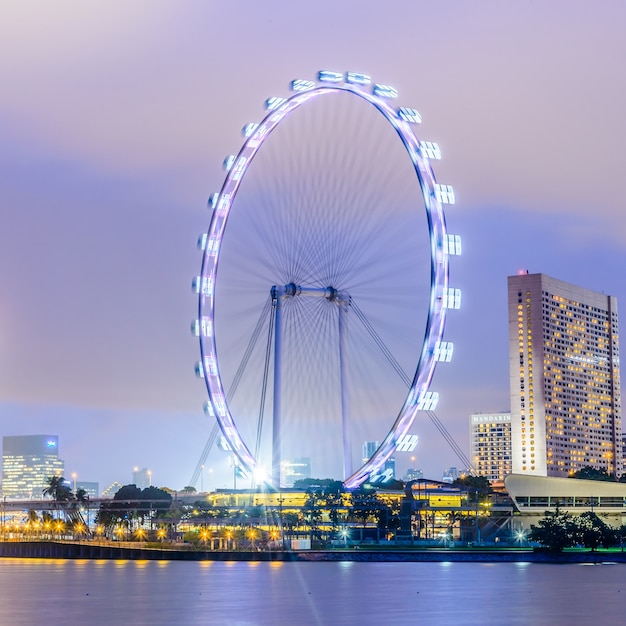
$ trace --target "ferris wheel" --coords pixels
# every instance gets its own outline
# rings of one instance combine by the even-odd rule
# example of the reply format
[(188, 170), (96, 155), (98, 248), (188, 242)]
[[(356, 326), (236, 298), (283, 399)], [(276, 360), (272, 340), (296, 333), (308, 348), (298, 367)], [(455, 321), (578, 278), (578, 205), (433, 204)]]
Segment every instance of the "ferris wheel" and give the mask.
[[(271, 97), (265, 101), (266, 114), (260, 122), (244, 125), (242, 148), (223, 162), (226, 174), (220, 191), (209, 197), (210, 226), (197, 243), (203, 254), (200, 274), (192, 282), (198, 298), (198, 316), (192, 326), (201, 350), (195, 373), (204, 380), (208, 395), (204, 413), (216, 420), (226, 444), (244, 470), (279, 488), (285, 456), (307, 457), (309, 448), (319, 441), (327, 460), (341, 458), (342, 479), (347, 488), (355, 488), (379, 472), (398, 447), (405, 445), (418, 411), (434, 411), (439, 396), (430, 387), (437, 362), (452, 360), (453, 344), (443, 339), (447, 310), (460, 307), (461, 292), (449, 285), (449, 256), (461, 254), (461, 237), (447, 233), (443, 205), (455, 203), (453, 188), (437, 182), (430, 163), (442, 157), (437, 144), (418, 140), (413, 128), (422, 121), (416, 109), (395, 106), (397, 91), (359, 72), (319, 71), (316, 80), (293, 80), (288, 97)], [(369, 458), (358, 459), (358, 440), (376, 440), (377, 448)], [(271, 429), (264, 416), (271, 412)]]

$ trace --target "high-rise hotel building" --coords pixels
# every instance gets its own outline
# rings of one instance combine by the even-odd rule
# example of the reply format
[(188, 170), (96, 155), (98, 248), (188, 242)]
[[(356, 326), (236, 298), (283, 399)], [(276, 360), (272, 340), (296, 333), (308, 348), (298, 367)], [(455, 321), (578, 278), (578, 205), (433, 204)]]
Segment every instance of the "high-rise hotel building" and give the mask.
[(586, 466), (621, 475), (623, 466), (617, 302), (615, 298), (557, 280), (544, 274), (525, 274), (508, 277), (511, 414), (511, 431), (514, 474), (564, 477)]
[(498, 413), (496, 414), (471, 414), (470, 419), (470, 440), (471, 458), (476, 475), (485, 477), (491, 481), (503, 481), (505, 477), (512, 472), (511, 427), (511, 413)]

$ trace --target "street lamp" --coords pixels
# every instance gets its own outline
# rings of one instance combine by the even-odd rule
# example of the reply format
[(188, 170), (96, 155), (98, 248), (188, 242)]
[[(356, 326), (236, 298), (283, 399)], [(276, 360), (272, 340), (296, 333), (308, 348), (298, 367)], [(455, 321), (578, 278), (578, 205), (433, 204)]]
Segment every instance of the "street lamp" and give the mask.
[(341, 528), (340, 533), (344, 541), (344, 546), (347, 547), (347, 539), (350, 533), (350, 532), (348, 528), (344, 526), (344, 527)]

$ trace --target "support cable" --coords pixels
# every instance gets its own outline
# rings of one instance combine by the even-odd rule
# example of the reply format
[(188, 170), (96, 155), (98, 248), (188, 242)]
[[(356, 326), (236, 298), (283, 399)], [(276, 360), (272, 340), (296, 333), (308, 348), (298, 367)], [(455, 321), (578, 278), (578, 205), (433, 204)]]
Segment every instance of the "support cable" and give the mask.
[[(358, 305), (352, 300), (351, 305), (356, 315), (390, 364), (408, 388), (411, 386), (411, 380), (384, 343)], [(433, 411), (425, 411), (427, 415), (461, 462), (469, 469), (473, 469), (469, 459), (449, 432), (445, 426)]]
[[(235, 394), (242, 378), (253, 350), (263, 327), (264, 322), (271, 307), (271, 298), (268, 296), (256, 325), (232, 383), (227, 393), (227, 399), (230, 402)], [(219, 433), (219, 425), (216, 420), (214, 424), (189, 482), (189, 486), (195, 487), (200, 476), (202, 469), (215, 442)]]

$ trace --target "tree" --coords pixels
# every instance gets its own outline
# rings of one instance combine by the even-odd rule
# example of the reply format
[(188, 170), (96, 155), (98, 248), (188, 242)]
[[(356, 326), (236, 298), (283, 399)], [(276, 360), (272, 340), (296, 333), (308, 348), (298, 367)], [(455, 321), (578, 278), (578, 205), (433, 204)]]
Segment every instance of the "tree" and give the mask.
[(63, 476), (50, 476), (47, 480), (47, 485), (43, 490), (43, 496), (49, 496), (57, 502), (62, 503), (67, 502), (72, 499), (73, 495), (72, 491), (68, 485), (67, 485)]
[(379, 508), (379, 503), (377, 494), (370, 490), (360, 488), (352, 492), (352, 500), (351, 513), (353, 518), (360, 521), (364, 529), (368, 520), (375, 514)]
[(310, 530), (310, 537), (313, 538), (313, 532), (318, 526), (322, 515), (321, 504), (322, 500), (320, 494), (314, 491), (309, 491), (302, 509), (302, 514), (304, 519)]
[(594, 550), (601, 546), (606, 548), (619, 542), (618, 531), (607, 525), (595, 512), (587, 511), (574, 519), (575, 531), (575, 538), (576, 542)]
[(597, 469), (591, 466), (585, 466), (570, 476), (572, 478), (576, 479), (580, 479), (602, 481), (615, 481), (614, 476), (608, 474), (606, 470), (601, 469)]
[(69, 486), (67, 485), (63, 476), (50, 476), (47, 480), (47, 485), (42, 492), (44, 496), (50, 496), (56, 503), (56, 507), (60, 507), (65, 511), (66, 504), (73, 499), (73, 493)]
[(140, 515), (142, 522), (146, 516), (157, 514), (164, 516), (171, 509), (172, 497), (167, 491), (151, 486), (142, 490), (133, 484), (122, 486), (117, 492), (111, 502), (102, 503), (97, 515), (97, 523), (102, 525), (109, 530), (117, 524), (124, 524), (130, 526), (133, 519)]
[(334, 530), (338, 529), (340, 518), (340, 511), (343, 506), (343, 499), (341, 494), (337, 493), (328, 493), (325, 498), (325, 507), (328, 512), (329, 519)]
[(75, 497), (76, 502), (81, 506), (85, 504), (89, 501), (89, 497), (87, 492), (85, 489), (81, 487), (76, 490)]
[(563, 512), (557, 506), (554, 511), (546, 511), (543, 518), (539, 520), (538, 525), (531, 525), (531, 531), (528, 536), (529, 540), (538, 542), (551, 552), (561, 552), (564, 548), (573, 546), (576, 542), (576, 527), (569, 513)]
[(470, 498), (473, 502), (479, 500), (480, 495), (486, 496), (492, 493), (491, 483), (485, 476), (478, 476), (468, 475), (466, 476), (460, 477), (454, 480), (452, 486), (462, 489), (468, 490)]

